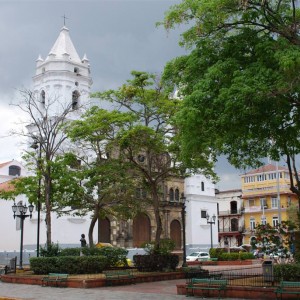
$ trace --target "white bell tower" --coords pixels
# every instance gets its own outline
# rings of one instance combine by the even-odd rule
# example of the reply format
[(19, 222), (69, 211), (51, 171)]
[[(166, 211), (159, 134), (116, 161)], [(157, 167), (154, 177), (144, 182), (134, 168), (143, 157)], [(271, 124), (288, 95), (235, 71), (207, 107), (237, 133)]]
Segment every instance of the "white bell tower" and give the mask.
[[(71, 106), (73, 111), (72, 118), (78, 118), (81, 113), (81, 108), (87, 108), (89, 100), (90, 90), (92, 83), (92, 79), (90, 73), (90, 64), (85, 54), (81, 60), (73, 44), (69, 34), (69, 30), (67, 27), (63, 26), (57, 39), (45, 60), (40, 55), (37, 60), (36, 74), (33, 78), (34, 90), (35, 97), (40, 103), (41, 108), (46, 107), (49, 102), (57, 102), (58, 104), (55, 109), (60, 110), (63, 106), (64, 108)], [(57, 113), (54, 111), (50, 113)]]

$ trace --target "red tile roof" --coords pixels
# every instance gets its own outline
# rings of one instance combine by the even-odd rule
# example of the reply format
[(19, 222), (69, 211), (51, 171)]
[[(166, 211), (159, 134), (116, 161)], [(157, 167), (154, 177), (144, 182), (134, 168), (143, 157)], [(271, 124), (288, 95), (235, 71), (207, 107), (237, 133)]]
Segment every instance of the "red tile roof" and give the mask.
[[(261, 173), (265, 173), (269, 172), (276, 171), (276, 165), (270, 164), (266, 165), (265, 165), (258, 168), (250, 171), (242, 175), (247, 175)], [(281, 171), (288, 171), (288, 168), (286, 167), (278, 166), (278, 170)]]
[(7, 181), (2, 183), (0, 183), (0, 190), (2, 191), (9, 192), (7, 191), (11, 191), (15, 188), (14, 187), (11, 183), (12, 183), (12, 180)]

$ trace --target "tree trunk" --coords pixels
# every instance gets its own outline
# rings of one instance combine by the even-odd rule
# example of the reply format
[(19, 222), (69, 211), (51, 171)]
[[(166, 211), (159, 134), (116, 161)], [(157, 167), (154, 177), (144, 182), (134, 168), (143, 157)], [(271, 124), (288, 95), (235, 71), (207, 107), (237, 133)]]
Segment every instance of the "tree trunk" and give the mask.
[(160, 205), (159, 207), (160, 202), (158, 192), (154, 183), (152, 186), (152, 192), (153, 206), (156, 223), (157, 227), (156, 229), (155, 242), (155, 246), (156, 250), (158, 250), (160, 246), (160, 242), (162, 231), (162, 223), (160, 213)]
[(51, 245), (52, 241), (51, 237), (52, 233), (51, 226), (51, 212), (52, 208), (51, 201), (51, 184), (50, 177), (49, 173), (45, 175), (45, 197), (46, 215), (46, 240), (47, 248)]
[(94, 244), (93, 237), (93, 231), (96, 223), (99, 218), (99, 209), (98, 205), (95, 205), (93, 217), (92, 216), (91, 222), (89, 228), (88, 237), (89, 241), (89, 245), (91, 248)]

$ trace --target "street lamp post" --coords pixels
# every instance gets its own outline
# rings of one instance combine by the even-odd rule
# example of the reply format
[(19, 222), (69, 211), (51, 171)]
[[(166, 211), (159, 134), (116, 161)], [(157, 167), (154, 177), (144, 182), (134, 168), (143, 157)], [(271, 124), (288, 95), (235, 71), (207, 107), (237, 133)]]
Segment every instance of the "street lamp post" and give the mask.
[(185, 203), (186, 201), (186, 197), (182, 194), (180, 201), (182, 205), (182, 209), (181, 213), (182, 217), (182, 221), (183, 237), (183, 262), (182, 267), (187, 267), (186, 256), (186, 240), (185, 223), (185, 218), (186, 210), (185, 212), (186, 207)]
[(210, 224), (210, 228), (211, 242), (211, 250), (213, 247), (213, 238), (212, 229), (212, 225), (215, 224), (216, 217), (215, 214), (210, 218), (209, 214), (207, 214), (206, 217), (207, 220), (207, 224)]
[[(32, 212), (34, 207), (31, 203), (27, 208), (26, 204), (24, 205), (20, 204), (16, 205), (15, 202), (13, 206), (12, 207), (14, 220), (16, 216), (17, 217), (20, 218), (21, 223), (20, 221), (21, 227), (20, 225), (21, 231), (20, 252), (20, 258), (19, 269), (23, 269), (23, 239), (24, 225), (24, 221), (26, 217), (32, 217)], [(28, 209), (29, 209), (29, 215), (26, 214)]]

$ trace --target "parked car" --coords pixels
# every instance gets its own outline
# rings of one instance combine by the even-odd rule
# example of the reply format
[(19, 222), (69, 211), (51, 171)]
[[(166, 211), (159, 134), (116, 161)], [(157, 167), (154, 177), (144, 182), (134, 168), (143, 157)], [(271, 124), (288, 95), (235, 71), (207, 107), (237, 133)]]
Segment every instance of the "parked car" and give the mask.
[(209, 253), (205, 252), (194, 252), (192, 253), (186, 257), (186, 261), (205, 261), (210, 259), (210, 257)]
[(236, 253), (243, 252), (247, 252), (247, 250), (240, 246), (235, 246), (237, 247), (231, 247), (229, 248), (230, 252), (238, 252)]

